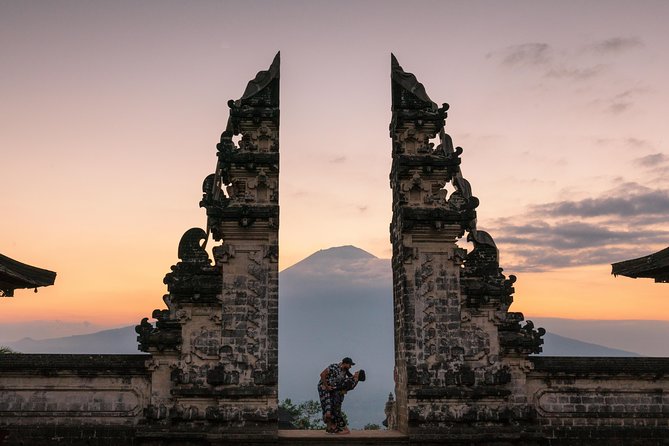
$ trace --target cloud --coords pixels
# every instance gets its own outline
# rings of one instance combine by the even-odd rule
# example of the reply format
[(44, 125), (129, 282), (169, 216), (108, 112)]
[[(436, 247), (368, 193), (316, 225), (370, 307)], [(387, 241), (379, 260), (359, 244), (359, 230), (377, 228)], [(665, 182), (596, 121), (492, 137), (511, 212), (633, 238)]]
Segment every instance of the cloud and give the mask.
[(335, 164), (343, 163), (347, 160), (346, 156), (338, 156), (340, 157), (336, 157), (330, 160), (329, 162)]
[(659, 215), (669, 217), (669, 193), (665, 190), (648, 190), (631, 194), (622, 186), (615, 196), (607, 196), (576, 201), (563, 201), (534, 206), (532, 210), (533, 214), (537, 215), (541, 214), (555, 217), (560, 216), (591, 217), (608, 216), (626, 217), (644, 215)]
[(584, 222), (571, 222), (562, 220), (549, 224), (545, 222), (537, 222), (521, 225), (507, 225), (496, 239), (503, 254), (510, 254), (511, 259), (502, 266), (511, 271), (541, 271), (559, 268), (612, 263), (649, 254), (666, 246), (669, 239), (669, 231), (632, 226), (625, 229), (613, 229), (604, 224)]
[[(643, 46), (643, 42), (635, 37), (613, 37), (575, 48), (555, 48), (547, 43), (540, 43), (534, 42), (515, 45), (496, 50), (487, 54), (485, 58), (497, 60), (499, 64), (508, 68), (525, 67), (537, 70), (545, 77), (560, 80), (583, 81), (597, 77), (608, 71), (610, 67), (601, 63), (593, 63), (593, 59), (608, 55), (621, 53), (634, 48)], [(619, 100), (609, 105), (609, 111), (620, 114), (630, 108), (632, 102)]]
[(608, 111), (613, 114), (618, 114), (622, 113), (626, 111), (632, 106), (632, 102), (614, 102), (608, 107)]
[(651, 145), (649, 141), (637, 138), (631, 137), (627, 137), (629, 138), (625, 138), (625, 144), (631, 147), (640, 148), (646, 147), (650, 147)]
[(360, 212), (363, 213), (367, 211), (368, 209), (368, 205), (361, 205), (357, 207)]
[(516, 272), (538, 272), (552, 269), (574, 267), (601, 264), (608, 264), (639, 257), (646, 255), (652, 252), (640, 247), (608, 247), (588, 248), (576, 250), (559, 250), (542, 247), (534, 249), (521, 249), (513, 250), (513, 257), (518, 260), (504, 269)]
[(634, 48), (643, 47), (644, 45), (642, 41), (635, 37), (615, 37), (603, 40), (602, 40), (586, 46), (585, 50), (600, 54), (611, 54), (620, 53)]
[(582, 68), (555, 67), (548, 70), (545, 74), (546, 77), (560, 79), (584, 80), (592, 78), (600, 74), (606, 70), (606, 66), (601, 64), (590, 67)]
[(626, 138), (598, 138), (594, 139), (594, 143), (598, 145), (603, 146), (617, 145), (629, 147), (636, 149), (643, 148), (650, 148), (653, 146), (651, 142), (647, 140), (634, 137), (628, 137)]
[(501, 65), (507, 67), (527, 67), (540, 70), (544, 77), (555, 79), (561, 79), (579, 81), (586, 80), (597, 76), (604, 72), (607, 67), (601, 64), (592, 66), (588, 66), (582, 67), (574, 66), (565, 59), (564, 52), (556, 52), (549, 44), (543, 43), (525, 43), (504, 48), (487, 54), (488, 59), (497, 59)]
[(669, 231), (661, 230), (649, 230), (637, 231), (635, 227), (631, 229), (611, 229), (605, 224), (600, 224), (584, 222), (577, 222), (562, 221), (551, 224), (544, 222), (535, 222), (527, 224), (506, 226), (503, 237), (498, 237), (499, 243), (511, 243), (517, 246), (540, 246), (544, 249), (549, 248), (555, 250), (567, 250), (604, 247), (614, 244), (618, 245), (622, 244), (629, 245), (647, 243), (651, 241), (656, 243), (669, 239)]
[(632, 88), (605, 99), (598, 99), (592, 102), (593, 104), (603, 107), (605, 111), (614, 114), (620, 114), (630, 109), (634, 104), (634, 99), (640, 94), (644, 93), (647, 89), (643, 88)]
[(669, 161), (669, 157), (662, 153), (655, 153), (638, 158), (633, 161), (634, 163), (643, 167), (649, 167), (649, 168), (661, 166)]
[(550, 46), (545, 43), (527, 43), (518, 45), (510, 46), (500, 50), (488, 53), (486, 57), (499, 59), (503, 65), (509, 66), (528, 65), (544, 65), (549, 63), (552, 58), (552, 51)]
[(559, 268), (616, 262), (645, 255), (666, 247), (669, 243), (669, 231), (666, 227), (666, 222), (669, 218), (669, 190), (653, 189), (634, 183), (621, 183), (619, 187), (599, 196), (582, 200), (565, 200), (531, 206), (521, 215), (495, 220), (494, 225), (498, 229), (494, 235), (505, 259), (503, 266), (512, 271), (538, 271)]

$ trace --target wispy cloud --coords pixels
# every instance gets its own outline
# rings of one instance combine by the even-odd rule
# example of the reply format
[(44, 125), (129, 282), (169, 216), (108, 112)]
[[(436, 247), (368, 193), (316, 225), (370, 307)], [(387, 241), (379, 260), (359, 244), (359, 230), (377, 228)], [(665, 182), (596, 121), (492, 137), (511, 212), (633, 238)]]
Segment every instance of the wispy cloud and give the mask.
[(651, 147), (651, 143), (647, 140), (633, 137), (627, 137), (629, 138), (625, 138), (625, 144), (628, 146), (635, 148), (642, 148)]
[(633, 103), (632, 99), (631, 99), (634, 93), (632, 90), (627, 90), (613, 97), (610, 104), (608, 108), (612, 113), (616, 114), (621, 113), (625, 111), (631, 107)]
[(669, 218), (669, 192), (665, 190), (651, 190), (630, 194), (624, 188), (620, 188), (619, 195), (584, 199), (579, 201), (563, 201), (534, 206), (531, 213), (535, 215), (547, 215), (555, 217), (561, 216), (590, 217), (609, 216), (626, 217), (642, 215), (663, 215)]
[(606, 70), (606, 66), (601, 64), (590, 67), (580, 68), (556, 67), (549, 69), (545, 74), (545, 76), (550, 78), (580, 80), (584, 80), (592, 78), (599, 75)]
[(594, 139), (594, 143), (600, 146), (608, 146), (612, 145), (619, 146), (623, 146), (635, 149), (652, 148), (653, 144), (648, 140), (635, 137), (629, 137), (625, 138), (598, 138)]
[(540, 249), (517, 249), (513, 251), (515, 262), (505, 268), (510, 271), (521, 272), (539, 272), (554, 269), (601, 264), (609, 264), (649, 254), (653, 251), (637, 246), (622, 247), (611, 246), (607, 247), (585, 248), (575, 250), (555, 249), (544, 247)]
[(529, 65), (544, 65), (550, 63), (552, 58), (552, 51), (550, 46), (545, 43), (525, 43), (527, 44), (514, 45), (495, 51), (488, 53), (486, 57), (500, 60), (501, 64), (508, 66)]
[(526, 43), (503, 48), (489, 53), (485, 57), (497, 61), (502, 67), (518, 69), (522, 68), (534, 70), (546, 78), (576, 81), (583, 81), (598, 76), (608, 68), (602, 64), (579, 66), (569, 58), (567, 52), (555, 49), (546, 43)]
[(510, 254), (511, 260), (506, 267), (514, 271), (538, 271), (563, 267), (610, 263), (644, 255), (669, 245), (669, 233), (665, 223), (669, 218), (669, 190), (647, 188), (635, 183), (622, 183), (619, 188), (597, 197), (580, 200), (565, 200), (531, 206), (524, 214), (510, 218), (499, 219), (493, 225), (499, 229), (495, 238), (504, 253)]
[(653, 153), (635, 159), (631, 162), (643, 169), (643, 173), (649, 182), (659, 187), (669, 187), (669, 156), (661, 152)]
[(346, 156), (339, 156), (329, 160), (329, 162), (334, 164), (338, 164), (346, 162), (347, 159)]
[(658, 243), (669, 239), (669, 231), (661, 230), (650, 230), (638, 231), (634, 229), (611, 229), (605, 224), (600, 224), (584, 222), (564, 221), (549, 224), (544, 221), (535, 221), (526, 224), (506, 226), (503, 237), (498, 237), (499, 243), (512, 243), (518, 246), (539, 246), (543, 249), (549, 249), (565, 251), (593, 248), (603, 248), (614, 244), (619, 245), (644, 244), (651, 242)]
[[(577, 47), (567, 48), (556, 48), (545, 42), (531, 42), (510, 46), (492, 51), (487, 54), (485, 58), (497, 61), (500, 65), (509, 68), (523, 68), (535, 70), (545, 77), (560, 80), (583, 81), (597, 77), (608, 71), (610, 66), (592, 59), (609, 55), (616, 55), (632, 49), (643, 46), (643, 42), (635, 37), (615, 36)], [(610, 110), (619, 113), (628, 109), (631, 104), (622, 100), (610, 105)], [(588, 55), (586, 61), (578, 55)]]
[(617, 54), (634, 48), (643, 47), (644, 45), (640, 39), (635, 37), (613, 37), (603, 40), (601, 40), (585, 46), (584, 50), (600, 54)]
[(604, 99), (597, 99), (592, 102), (595, 106), (603, 108), (607, 112), (613, 114), (620, 114), (625, 112), (632, 108), (635, 103), (637, 97), (647, 91), (645, 88), (631, 88)]
[(652, 168), (660, 166), (669, 163), (669, 157), (662, 153), (655, 153), (641, 157), (634, 160), (634, 163), (643, 167), (647, 167)]

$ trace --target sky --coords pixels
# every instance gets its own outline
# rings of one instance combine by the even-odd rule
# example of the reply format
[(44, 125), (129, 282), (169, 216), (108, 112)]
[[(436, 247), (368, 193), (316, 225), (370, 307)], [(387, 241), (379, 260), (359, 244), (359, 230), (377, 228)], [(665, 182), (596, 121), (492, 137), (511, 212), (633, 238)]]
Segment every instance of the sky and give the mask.
[(55, 286), (0, 301), (0, 323), (56, 319), (114, 327), (138, 321), (163, 305), (163, 276), (176, 261), (177, 243), (185, 230), (206, 225), (205, 211), (199, 207), (202, 180), (215, 169), (215, 146), (228, 118), (227, 100), (240, 98), (249, 79), (268, 67), (275, 53), (281, 50), (281, 90), (280, 269), (284, 269), (321, 248), (353, 244), (383, 259), (391, 256), (388, 229), (391, 216), (390, 165), (390, 52), (394, 53), (405, 70), (417, 76), (434, 102), (451, 104), (445, 129), (463, 149), (462, 170), (480, 200), (477, 224), (497, 241), (505, 273), (517, 275), (515, 311), (545, 317), (669, 320), (666, 285), (610, 276), (610, 263), (652, 253), (668, 245), (669, 184), (665, 129), (669, 71), (669, 3), (661, 1), (289, 1), (0, 1), (0, 187), (1, 192), (0, 252), (17, 260), (58, 272)]

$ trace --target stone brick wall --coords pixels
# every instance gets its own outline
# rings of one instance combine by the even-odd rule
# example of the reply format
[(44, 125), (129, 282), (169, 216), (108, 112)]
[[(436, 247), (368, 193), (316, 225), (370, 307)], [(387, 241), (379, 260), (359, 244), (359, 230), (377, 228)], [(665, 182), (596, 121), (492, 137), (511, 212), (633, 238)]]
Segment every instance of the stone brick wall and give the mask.
[(148, 355), (57, 355), (9, 354), (0, 356), (0, 445), (62, 444), (86, 444), (85, 439), (95, 438), (95, 445), (115, 445), (133, 441), (136, 429), (143, 417), (143, 412), (149, 401), (151, 385), (149, 373), (145, 365)]
[(537, 422), (548, 444), (565, 444), (648, 445), (669, 443), (669, 358), (637, 358), (537, 357), (532, 359), (534, 368), (527, 376), (527, 394), (536, 410)]

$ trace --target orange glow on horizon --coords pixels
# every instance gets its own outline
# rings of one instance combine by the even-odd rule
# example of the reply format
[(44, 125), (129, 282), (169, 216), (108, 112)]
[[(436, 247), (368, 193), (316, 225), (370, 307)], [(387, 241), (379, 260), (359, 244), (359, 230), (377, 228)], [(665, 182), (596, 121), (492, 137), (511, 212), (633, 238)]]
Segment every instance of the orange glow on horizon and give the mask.
[[(137, 324), (144, 317), (150, 317), (154, 308), (166, 308), (161, 298), (167, 291), (162, 279), (169, 270), (169, 266), (178, 260), (175, 255), (171, 262), (159, 256), (152, 258), (142, 258), (142, 268), (121, 259), (115, 263), (110, 258), (105, 265), (87, 263), (69, 264), (64, 269), (55, 268), (59, 274), (54, 286), (39, 289), (36, 294), (31, 290), (17, 290), (14, 298), (0, 299), (0, 323), (39, 320), (86, 321), (108, 327)], [(545, 272), (519, 273), (515, 288), (514, 302), (510, 310), (523, 312), (526, 317), (555, 317), (575, 319), (638, 319), (669, 320), (669, 305), (665, 284), (658, 284), (648, 279), (613, 278), (608, 264), (584, 267), (563, 269)], [(291, 265), (302, 258), (286, 249), (284, 264)], [(54, 264), (45, 258), (33, 264), (47, 266)], [(167, 251), (161, 254), (172, 257)], [(19, 260), (27, 260), (24, 255)]]
[(632, 279), (620, 276), (615, 277), (610, 274), (611, 265), (595, 265), (578, 268), (569, 268), (539, 273), (518, 273), (518, 280), (514, 285), (516, 292), (511, 311), (521, 311), (528, 317), (553, 317), (577, 319), (609, 319), (622, 320), (626, 319), (669, 320), (669, 300), (667, 294), (668, 289), (666, 284), (656, 283), (651, 279)]

